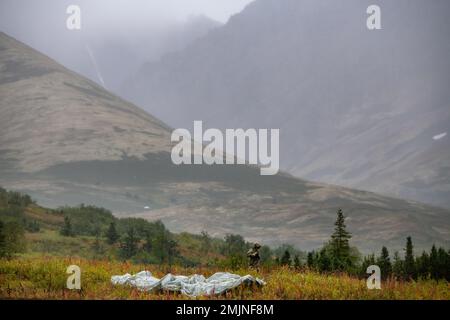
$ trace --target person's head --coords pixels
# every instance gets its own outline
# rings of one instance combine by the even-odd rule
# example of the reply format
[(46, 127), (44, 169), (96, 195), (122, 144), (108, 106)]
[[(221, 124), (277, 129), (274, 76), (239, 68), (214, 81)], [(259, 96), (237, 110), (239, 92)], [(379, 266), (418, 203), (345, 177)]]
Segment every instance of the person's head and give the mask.
[(259, 248), (260, 250), (261, 246), (259, 243), (255, 243), (254, 245), (254, 249), (258, 250)]

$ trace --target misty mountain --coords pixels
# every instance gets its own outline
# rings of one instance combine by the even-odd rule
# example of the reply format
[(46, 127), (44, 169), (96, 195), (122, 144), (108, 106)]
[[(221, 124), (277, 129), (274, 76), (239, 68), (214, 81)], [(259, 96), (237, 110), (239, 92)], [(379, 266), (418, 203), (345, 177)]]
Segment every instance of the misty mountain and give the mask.
[[(66, 67), (94, 81), (112, 91), (118, 93), (123, 84), (146, 62), (158, 60), (162, 55), (183, 49), (190, 43), (203, 36), (213, 29), (222, 24), (203, 15), (193, 15), (181, 20), (168, 17), (160, 17), (154, 12), (146, 12), (144, 5), (140, 10), (139, 1), (134, 1), (110, 4), (107, 0), (96, 1), (84, 0), (73, 1), (67, 0), (56, 1), (52, 0), (43, 0), (32, 2), (24, 0), (9, 0), (0, 2), (0, 30), (29, 45), (52, 58)], [(80, 8), (81, 30), (68, 30), (66, 26), (66, 20), (69, 16), (66, 12), (67, 6), (77, 4)]]
[(197, 233), (205, 229), (213, 236), (222, 236), (228, 233), (240, 233), (249, 240), (270, 244), (292, 243), (305, 250), (320, 246), (332, 232), (337, 209), (341, 207), (348, 217), (347, 224), (353, 235), (352, 243), (366, 251), (379, 249), (382, 244), (395, 248), (402, 248), (406, 236), (411, 235), (418, 249), (428, 247), (433, 243), (449, 246), (450, 236), (449, 210), (424, 205), (362, 191), (310, 182), (281, 173), (274, 176), (261, 176), (258, 167), (223, 165), (208, 166), (204, 165), (173, 165), (170, 158), (171, 145), (170, 140), (171, 129), (159, 120), (130, 103), (112, 94), (93, 82), (63, 67), (44, 55), (0, 32), (0, 186), (29, 193), (40, 203), (52, 207), (84, 203), (106, 207), (119, 216), (138, 216), (150, 219), (161, 219), (171, 230)]
[(299, 177), (402, 197), (450, 208), (450, 61), (450, 22), (448, 15), (450, 4), (447, 0), (427, 1), (375, 1), (381, 8), (381, 30), (368, 30), (366, 26), (367, 8), (373, 1), (354, 0), (336, 3), (330, 0), (257, 0), (246, 7), (244, 11), (232, 17), (227, 24), (210, 32), (207, 36), (193, 43), (184, 50), (164, 57), (158, 62), (147, 63), (125, 87), (123, 95), (173, 127), (189, 127), (193, 120), (202, 120), (211, 128), (280, 128), (281, 140), (280, 162), (283, 169)]
[[(107, 37), (100, 34), (92, 37), (84, 46), (79, 42), (80, 55), (84, 58), (76, 64), (62, 62), (63, 65), (75, 71), (79, 69), (82, 74), (103, 85), (109, 90), (119, 95), (124, 84), (136, 73), (143, 64), (149, 61), (156, 61), (166, 54), (182, 50), (191, 43), (207, 34), (209, 31), (221, 25), (221, 23), (202, 16), (191, 16), (186, 21), (169, 23), (168, 27), (162, 27), (139, 34), (130, 36), (128, 32), (118, 35), (115, 33)], [(93, 58), (98, 69), (93, 68)], [(70, 60), (73, 56), (64, 57)], [(89, 44), (89, 50), (85, 47)], [(102, 80), (98, 79), (101, 75)]]

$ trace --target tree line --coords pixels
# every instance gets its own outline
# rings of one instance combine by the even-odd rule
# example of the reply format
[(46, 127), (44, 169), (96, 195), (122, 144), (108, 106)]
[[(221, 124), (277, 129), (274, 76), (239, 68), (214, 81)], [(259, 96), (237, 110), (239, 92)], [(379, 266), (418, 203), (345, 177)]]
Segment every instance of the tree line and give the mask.
[[(285, 266), (300, 270), (308, 269), (323, 273), (344, 272), (355, 276), (367, 277), (366, 268), (371, 265), (379, 265), (383, 279), (394, 278), (403, 280), (420, 279), (443, 279), (450, 280), (450, 252), (433, 245), (429, 252), (423, 251), (418, 257), (414, 253), (414, 249), (411, 237), (407, 237), (404, 252), (404, 259), (397, 250), (391, 259), (388, 249), (383, 246), (378, 257), (373, 253), (362, 258), (357, 248), (350, 245), (351, 233), (347, 229), (343, 211), (338, 209), (334, 231), (327, 242), (320, 249), (307, 252), (300, 251), (289, 245), (283, 245), (275, 249), (265, 246), (260, 247), (261, 266), (268, 268), (276, 266)], [(244, 238), (239, 235), (227, 235), (224, 240), (223, 254), (227, 256), (228, 266), (235, 268), (245, 266), (246, 262), (245, 252), (251, 247), (250, 243), (245, 242)]]
[[(285, 266), (300, 270), (308, 269), (323, 273), (342, 272), (366, 277), (366, 268), (371, 265), (379, 265), (383, 280), (392, 277), (405, 280), (425, 278), (450, 280), (450, 251), (434, 246), (428, 251), (415, 256), (412, 238), (407, 237), (403, 256), (397, 250), (392, 257), (386, 247), (381, 248), (379, 255), (371, 254), (362, 258), (357, 248), (350, 246), (352, 235), (347, 230), (343, 211), (339, 208), (330, 239), (321, 248), (308, 252), (301, 251), (286, 243), (276, 248), (263, 245), (260, 249), (261, 265), (267, 268), (278, 266)], [(95, 238), (93, 250), (98, 258), (103, 258), (107, 250), (112, 251), (114, 258), (142, 263), (196, 265), (197, 261), (191, 261), (180, 253), (180, 247), (175, 235), (168, 231), (161, 221), (150, 222), (139, 218), (117, 218), (107, 209), (82, 204), (75, 207), (62, 207), (54, 211), (64, 219), (59, 233), (65, 237), (90, 236)], [(38, 222), (25, 218), (24, 209), (35, 202), (27, 195), (0, 188), (0, 257), (10, 257), (19, 252), (23, 252), (25, 248), (25, 232), (39, 232), (40, 226)], [(190, 248), (205, 257), (214, 256), (207, 263), (211, 265), (234, 269), (245, 267), (248, 262), (246, 254), (253, 244), (248, 242), (240, 235), (228, 234), (222, 239), (213, 238), (204, 230), (200, 235), (185, 234), (182, 241), (191, 243)]]
[(404, 258), (402, 259), (398, 251), (394, 252), (392, 261), (387, 247), (383, 246), (379, 256), (373, 254), (363, 257), (361, 264), (357, 249), (350, 246), (349, 241), (352, 235), (346, 230), (345, 219), (342, 210), (338, 209), (334, 232), (331, 236), (330, 241), (317, 251), (312, 251), (307, 254), (306, 266), (310, 269), (322, 272), (346, 272), (350, 274), (357, 274), (364, 277), (367, 277), (366, 271), (368, 266), (373, 265), (379, 265), (381, 272), (382, 279), (387, 279), (392, 277), (403, 280), (431, 279), (443, 279), (450, 280), (450, 251), (447, 251), (443, 248), (437, 248), (434, 244), (429, 252), (423, 251), (418, 257), (414, 253), (414, 248), (411, 236), (406, 237), (406, 242), (404, 250)]
[(450, 252), (441, 247), (437, 248), (434, 244), (429, 251), (422, 251), (421, 255), (414, 256), (413, 245), (411, 237), (407, 237), (405, 249), (405, 254), (404, 259), (401, 258), (399, 252), (395, 252), (391, 261), (388, 249), (385, 247), (382, 248), (379, 256), (371, 255), (364, 257), (362, 264), (361, 272), (370, 265), (377, 265), (380, 267), (382, 279), (386, 279), (393, 277), (399, 279), (408, 280), (412, 279), (416, 280), (420, 278), (425, 279), (445, 279), (450, 282)]
[(60, 234), (67, 237), (73, 237), (82, 235), (95, 236), (94, 249), (98, 256), (102, 256), (105, 252), (105, 245), (114, 248), (116, 258), (124, 260), (132, 260), (136, 262), (143, 263), (173, 264), (175, 262), (179, 262), (183, 258), (178, 254), (177, 243), (174, 239), (173, 234), (169, 232), (161, 221), (151, 222), (144, 219), (136, 218), (117, 218), (113, 216), (111, 212), (106, 209), (82, 204), (77, 207), (63, 207), (57, 210), (64, 215), (64, 222), (60, 230)]
[(25, 249), (25, 241), (24, 237), (25, 231), (33, 232), (39, 228), (36, 224), (36, 222), (25, 219), (24, 214), (25, 208), (33, 202), (30, 196), (22, 193), (12, 191), (8, 191), (0, 187), (0, 257), (10, 257), (19, 252), (23, 252)]

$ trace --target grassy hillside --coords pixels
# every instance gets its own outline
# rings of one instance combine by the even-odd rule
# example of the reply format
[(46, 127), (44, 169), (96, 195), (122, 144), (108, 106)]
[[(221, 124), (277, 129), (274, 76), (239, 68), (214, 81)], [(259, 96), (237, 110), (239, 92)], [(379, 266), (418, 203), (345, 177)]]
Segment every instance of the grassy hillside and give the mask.
[[(11, 245), (7, 246), (12, 252), (0, 260), (0, 298), (75, 299), (185, 299), (182, 295), (166, 292), (143, 292), (127, 287), (112, 286), (109, 279), (113, 275), (149, 270), (158, 278), (168, 273), (188, 275), (196, 273), (208, 276), (219, 271), (228, 271), (243, 275), (250, 274), (264, 279), (268, 284), (262, 288), (241, 288), (217, 297), (201, 297), (208, 299), (410, 299), (449, 299), (450, 285), (446, 280), (433, 280), (448, 278), (449, 254), (441, 248), (430, 256), (413, 258), (413, 262), (417, 269), (414, 275), (405, 273), (407, 260), (394, 260), (390, 276), (383, 277), (382, 290), (368, 291), (365, 281), (367, 264), (383, 264), (372, 255), (361, 260), (359, 255), (353, 256), (356, 263), (344, 272), (330, 269), (330, 248), (324, 247), (319, 251), (306, 254), (287, 245), (275, 249), (264, 246), (261, 250), (261, 266), (260, 270), (248, 269), (245, 253), (250, 246), (240, 235), (229, 235), (223, 239), (213, 238), (205, 233), (198, 235), (186, 233), (175, 234), (168, 231), (160, 221), (151, 222), (136, 218), (116, 218), (108, 210), (92, 206), (63, 207), (56, 209), (50, 209), (39, 206), (27, 195), (0, 189), (0, 220), (4, 227), (0, 228), (0, 243), (5, 233)], [(74, 263), (82, 269), (82, 291), (71, 291), (66, 289), (66, 268)], [(129, 244), (130, 230), (134, 230), (136, 248), (132, 255), (124, 256), (124, 249)], [(118, 240), (110, 244), (110, 226), (116, 226)], [(433, 260), (439, 258), (437, 269), (438, 275), (434, 277)], [(425, 265), (424, 261), (431, 261), (431, 265)], [(0, 253), (4, 250), (0, 244)], [(431, 269), (422, 270), (424, 266)]]
[[(91, 259), (106, 259), (115, 260), (120, 259), (120, 241), (114, 244), (108, 244), (105, 234), (110, 222), (117, 222), (119, 235), (124, 236), (129, 227), (134, 226), (140, 227), (137, 234), (141, 233), (138, 246), (142, 247), (145, 243), (144, 233), (148, 230), (161, 227), (177, 244), (177, 256), (174, 262), (184, 265), (206, 265), (224, 257), (220, 252), (225, 242), (220, 239), (210, 239), (210, 248), (208, 252), (202, 251), (202, 236), (185, 233), (177, 234), (169, 233), (162, 224), (149, 222), (142, 219), (117, 219), (107, 212), (105, 221), (99, 221), (98, 214), (93, 214), (89, 221), (97, 221), (92, 224), (92, 230), (85, 228), (85, 224), (90, 222), (83, 217), (72, 215), (72, 224), (75, 231), (74, 236), (62, 236), (61, 231), (64, 226), (64, 216), (71, 216), (67, 208), (56, 210), (47, 209), (33, 203), (25, 208), (23, 214), (18, 218), (4, 219), (8, 217), (0, 215), (0, 220), (8, 220), (12, 223), (16, 222), (25, 227), (25, 245), (18, 255), (22, 257), (39, 257), (43, 255), (66, 257), (81, 257)], [(158, 258), (154, 256), (136, 255), (133, 261), (151, 261), (158, 264)], [(27, 225), (37, 226), (38, 230), (28, 230)], [(99, 234), (95, 235), (97, 228), (101, 228)]]

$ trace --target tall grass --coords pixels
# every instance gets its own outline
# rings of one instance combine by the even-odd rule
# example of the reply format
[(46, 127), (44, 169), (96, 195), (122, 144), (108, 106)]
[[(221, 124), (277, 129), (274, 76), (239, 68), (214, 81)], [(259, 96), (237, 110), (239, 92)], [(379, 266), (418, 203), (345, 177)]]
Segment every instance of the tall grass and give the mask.
[[(218, 271), (225, 271), (212, 267), (185, 268), (154, 265), (137, 265), (126, 262), (119, 262), (88, 260), (75, 258), (38, 257), (27, 257), (10, 260), (0, 260), (0, 298), (5, 299), (148, 299), (156, 300), (166, 299), (190, 299), (180, 294), (165, 292), (143, 292), (136, 289), (124, 286), (113, 286), (110, 282), (111, 275), (134, 273), (144, 270), (150, 270), (156, 277), (161, 277), (167, 273), (190, 275), (195, 273), (209, 276)], [(275, 269), (257, 271), (244, 269), (232, 271), (240, 275), (251, 274), (265, 280), (268, 284), (261, 288), (240, 288), (221, 296), (203, 297), (198, 299), (295, 299), (439, 299), (450, 300), (450, 285), (447, 281), (420, 280), (416, 282), (406, 282), (393, 280), (383, 281), (381, 290), (367, 290), (365, 279), (359, 279), (343, 274), (336, 274), (324, 275), (309, 271), (297, 271), (287, 268), (275, 268)], [(79, 265), (82, 271), (81, 280), (82, 290), (76, 291), (66, 289), (66, 282), (68, 275), (65, 269), (72, 264)]]

